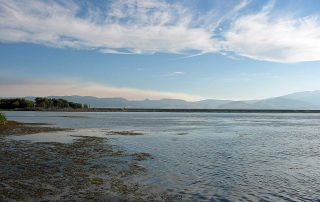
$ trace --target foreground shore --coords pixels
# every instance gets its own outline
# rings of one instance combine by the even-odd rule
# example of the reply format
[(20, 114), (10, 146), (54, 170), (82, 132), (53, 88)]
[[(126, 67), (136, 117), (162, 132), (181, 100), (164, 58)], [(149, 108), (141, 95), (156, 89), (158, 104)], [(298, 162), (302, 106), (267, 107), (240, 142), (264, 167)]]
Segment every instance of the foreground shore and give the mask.
[[(68, 144), (52, 142), (44, 142), (16, 141), (10, 139), (9, 136), (14, 135), (23, 135), (50, 132), (63, 132), (71, 129), (43, 126), (39, 124), (26, 124), (10, 121), (4, 126), (0, 126), (0, 163), (1, 167), (0, 174), (0, 201), (40, 201), (44, 200), (55, 201), (81, 201), (85, 200), (98, 201), (166, 201), (179, 200), (179, 198), (163, 193), (155, 193), (150, 191), (146, 191), (148, 188), (136, 183), (131, 183), (130, 179), (143, 174), (147, 172), (146, 168), (140, 165), (139, 161), (151, 159), (151, 155), (147, 153), (138, 153), (130, 154), (118, 147), (111, 144), (108, 138), (87, 136), (77, 136), (74, 142)], [(130, 135), (127, 131), (122, 134)]]

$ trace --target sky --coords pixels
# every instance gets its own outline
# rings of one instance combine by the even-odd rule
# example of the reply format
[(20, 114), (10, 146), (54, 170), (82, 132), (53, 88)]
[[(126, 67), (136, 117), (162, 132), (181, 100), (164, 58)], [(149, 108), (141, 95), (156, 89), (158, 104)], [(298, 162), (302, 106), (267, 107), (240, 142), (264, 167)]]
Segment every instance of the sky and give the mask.
[(84, 95), (100, 97), (121, 97), (134, 100), (172, 98), (192, 101), (206, 99), (224, 99), (241, 100), (262, 99), (302, 91), (320, 90), (320, 0), (183, 0), (179, 1), (167, 0), (126, 0), (104, 1), (100, 0), (90, 1), (79, 0), (75, 1), (49, 0), (44, 1), (14, 0), (0, 0), (0, 97), (46, 96), (53, 95)]

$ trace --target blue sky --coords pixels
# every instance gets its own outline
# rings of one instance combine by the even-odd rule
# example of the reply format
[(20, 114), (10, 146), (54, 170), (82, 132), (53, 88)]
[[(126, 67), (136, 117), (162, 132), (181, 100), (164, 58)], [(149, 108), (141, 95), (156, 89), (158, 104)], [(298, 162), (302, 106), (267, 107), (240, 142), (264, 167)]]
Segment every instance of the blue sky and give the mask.
[(212, 98), (217, 99), (232, 99), (236, 100), (259, 99), (301, 91), (320, 90), (319, 76), (320, 72), (320, 2), (316, 0), (286, 0), (276, 1), (240, 0), (216, 1), (212, 0), (166, 1), (159, 0), (93, 1), (23, 1), (0, 1), (0, 96), (4, 96), (90, 95), (100, 97), (124, 97), (130, 99), (151, 99), (172, 98), (195, 100)]

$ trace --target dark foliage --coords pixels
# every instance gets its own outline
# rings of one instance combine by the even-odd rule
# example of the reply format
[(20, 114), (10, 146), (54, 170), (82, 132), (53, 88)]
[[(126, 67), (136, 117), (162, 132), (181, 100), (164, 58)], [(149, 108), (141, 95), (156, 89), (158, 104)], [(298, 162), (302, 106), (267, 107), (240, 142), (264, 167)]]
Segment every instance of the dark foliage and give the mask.
[(35, 98), (35, 106), (39, 108), (65, 108), (80, 109), (85, 107), (83, 105), (79, 103), (69, 102), (68, 101), (63, 99), (49, 98), (48, 98), (39, 97)]
[(18, 109), (35, 108), (54, 109), (54, 108), (59, 109), (63, 109), (68, 108), (77, 109), (88, 108), (88, 106), (87, 105), (83, 105), (79, 103), (72, 102), (68, 102), (67, 100), (62, 99), (48, 98), (42, 97), (38, 97), (34, 99), (36, 100), (35, 101), (27, 100), (23, 98), (2, 99), (0, 99), (0, 109)]
[(0, 99), (0, 109), (8, 109), (25, 108), (30, 108), (34, 107), (34, 102), (32, 101), (21, 98), (15, 98), (11, 99)]

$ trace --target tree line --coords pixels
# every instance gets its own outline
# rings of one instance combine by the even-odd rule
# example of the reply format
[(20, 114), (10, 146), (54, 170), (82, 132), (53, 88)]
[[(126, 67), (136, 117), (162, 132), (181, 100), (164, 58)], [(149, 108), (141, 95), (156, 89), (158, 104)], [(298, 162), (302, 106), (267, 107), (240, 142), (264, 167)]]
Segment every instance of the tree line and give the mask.
[(74, 102), (70, 102), (64, 99), (58, 98), (60, 99), (52, 98), (38, 97), (33, 100), (35, 101), (24, 99), (26, 98), (16, 98), (4, 99), (0, 99), (0, 109), (30, 109), (34, 108), (49, 109), (79, 109), (88, 108), (87, 104), (76, 103)]

